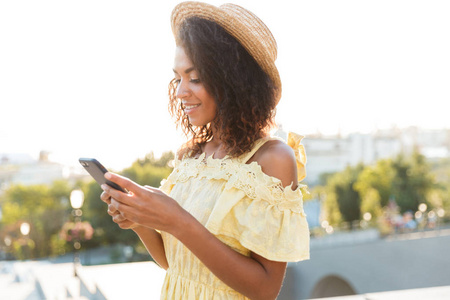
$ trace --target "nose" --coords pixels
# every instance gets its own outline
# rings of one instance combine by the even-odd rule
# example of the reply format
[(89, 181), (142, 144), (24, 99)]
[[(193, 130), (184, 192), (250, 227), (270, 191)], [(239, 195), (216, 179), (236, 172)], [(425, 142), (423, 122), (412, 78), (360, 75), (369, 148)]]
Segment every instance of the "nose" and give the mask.
[(182, 99), (187, 97), (190, 95), (190, 91), (187, 85), (187, 83), (186, 81), (181, 79), (179, 83), (178, 84), (177, 91), (177, 95), (176, 93), (177, 98)]

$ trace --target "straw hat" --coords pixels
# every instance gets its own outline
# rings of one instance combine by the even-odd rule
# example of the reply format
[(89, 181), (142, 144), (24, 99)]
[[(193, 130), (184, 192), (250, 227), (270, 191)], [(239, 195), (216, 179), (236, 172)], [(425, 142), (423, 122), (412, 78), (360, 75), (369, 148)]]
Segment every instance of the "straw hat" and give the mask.
[(222, 27), (242, 45), (256, 61), (260, 66), (271, 78), (277, 90), (276, 99), (277, 104), (281, 97), (281, 82), (279, 74), (275, 64), (277, 56), (277, 47), (276, 42), (272, 34), (266, 25), (255, 15), (251, 12), (237, 5), (231, 4), (224, 4), (219, 7), (201, 2), (188, 1), (179, 4), (172, 10), (171, 21), (172, 29), (173, 33), (176, 37), (182, 23), (189, 17), (197, 17), (213, 21)]

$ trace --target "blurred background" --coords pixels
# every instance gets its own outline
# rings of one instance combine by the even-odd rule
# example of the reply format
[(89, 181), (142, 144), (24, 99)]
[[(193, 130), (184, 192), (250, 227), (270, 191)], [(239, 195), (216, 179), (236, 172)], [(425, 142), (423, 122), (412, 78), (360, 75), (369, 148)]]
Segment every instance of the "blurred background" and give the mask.
[[(404, 0), (376, 1), (232, 1), (249, 9), (260, 17), (270, 28), (278, 43), (278, 66), (283, 83), (283, 96), (277, 110), (275, 135), (285, 138), (290, 130), (302, 134), (308, 160), (304, 205), (311, 231), (311, 260), (288, 265), (287, 276), (279, 299), (301, 299), (413, 290), (424, 299), (438, 299), (436, 289), (450, 286), (450, 260), (445, 252), (450, 246), (450, 121), (446, 108), (450, 100), (450, 4), (446, 1)], [(87, 1), (68, 2), (41, 0), (0, 3), (0, 299), (63, 299), (81, 297), (92, 299), (125, 299), (117, 283), (127, 282), (135, 292), (131, 299), (157, 299), (164, 272), (150, 262), (151, 258), (133, 232), (119, 229), (106, 213), (106, 205), (98, 199), (102, 190), (79, 165), (78, 157), (95, 157), (107, 167), (140, 183), (157, 187), (171, 171), (174, 153), (184, 140), (167, 111), (167, 86), (172, 77), (174, 43), (170, 25), (170, 12), (179, 1)], [(219, 6), (223, 1), (206, 1)]]

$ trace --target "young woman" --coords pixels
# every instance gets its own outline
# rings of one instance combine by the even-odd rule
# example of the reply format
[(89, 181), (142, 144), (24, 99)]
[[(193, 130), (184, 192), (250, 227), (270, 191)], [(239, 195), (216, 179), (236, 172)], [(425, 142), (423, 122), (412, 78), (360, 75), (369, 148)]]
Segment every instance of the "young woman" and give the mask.
[(129, 193), (125, 194), (106, 186), (100, 198), (108, 204), (108, 212), (121, 228), (134, 230), (155, 260), (167, 273), (160, 299), (275, 299), (280, 291), (287, 262), (309, 259), (309, 230), (303, 210), (301, 187), (298, 183), (304, 176), (305, 153), (300, 143), (301, 136), (289, 135), (289, 146), (280, 139), (269, 136), (268, 131), (272, 126), (276, 106), (281, 96), (281, 82), (275, 65), (276, 43), (268, 28), (252, 13), (236, 5), (229, 4), (219, 7), (197, 2), (185, 2), (178, 5), (172, 13), (172, 27), (177, 45), (173, 69), (174, 77), (169, 86), (170, 110), (189, 139), (178, 153), (173, 172), (159, 189), (143, 186), (115, 174), (107, 173), (105, 177), (127, 189)]

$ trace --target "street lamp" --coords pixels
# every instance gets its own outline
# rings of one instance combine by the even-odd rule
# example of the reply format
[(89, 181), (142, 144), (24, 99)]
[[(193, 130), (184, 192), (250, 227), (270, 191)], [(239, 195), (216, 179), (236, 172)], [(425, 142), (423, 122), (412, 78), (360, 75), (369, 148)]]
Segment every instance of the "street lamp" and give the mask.
[(29, 258), (30, 250), (29, 252), (28, 245), (28, 240), (27, 238), (30, 232), (31, 228), (29, 223), (25, 222), (23, 222), (20, 226), (20, 231), (23, 236), (23, 238), (22, 242), (23, 242), (22, 246), (24, 250), (24, 254), (25, 258)]
[(20, 227), (20, 231), (23, 236), (27, 236), (30, 232), (30, 224), (26, 222), (25, 222), (23, 223), (22, 223)]
[[(82, 190), (77, 189), (72, 191), (70, 197), (70, 201), (72, 208), (73, 208), (72, 213), (74, 217), (75, 228), (77, 229), (80, 226), (76, 226), (80, 223), (81, 220), (82, 212), (81, 208), (83, 204), (84, 200), (84, 194)], [(77, 277), (77, 265), (80, 263), (79, 252), (78, 252), (81, 247), (81, 244), (77, 234), (75, 235), (74, 244), (74, 276)]]
[(425, 213), (425, 212), (427, 209), (427, 205), (425, 203), (421, 203), (418, 208), (420, 212)]
[(421, 228), (424, 232), (425, 231), (426, 223), (426, 218), (425, 220), (426, 214), (427, 208), (428, 208), (426, 204), (424, 203), (420, 203), (418, 207), (418, 211), (415, 213), (415, 217), (420, 220), (419, 221), (421, 226)]
[(70, 197), (70, 202), (73, 209), (79, 209), (82, 207), (84, 200), (84, 194), (82, 190), (77, 189), (72, 191)]

